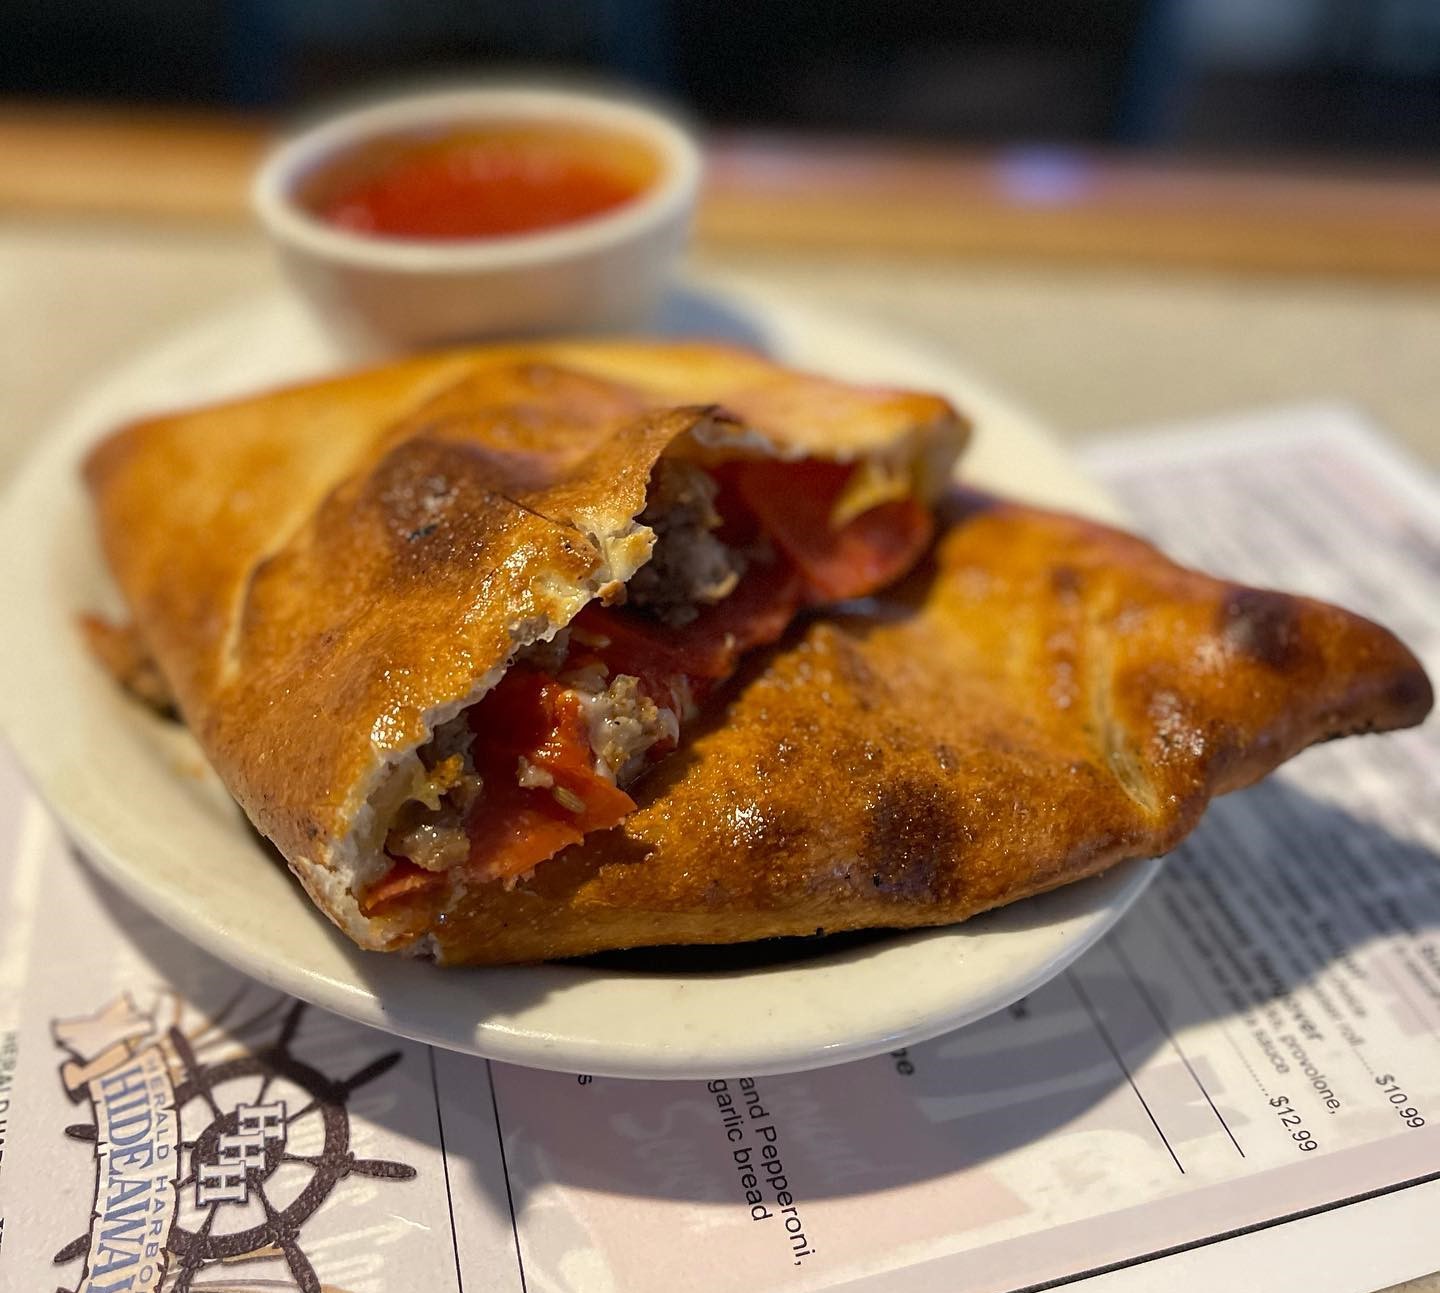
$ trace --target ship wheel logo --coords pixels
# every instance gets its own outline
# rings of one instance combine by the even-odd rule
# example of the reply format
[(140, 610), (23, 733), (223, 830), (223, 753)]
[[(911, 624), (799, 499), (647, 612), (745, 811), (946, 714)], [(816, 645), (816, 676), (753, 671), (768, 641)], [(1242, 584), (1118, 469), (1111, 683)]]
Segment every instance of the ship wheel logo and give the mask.
[[(86, 1258), (86, 1271), (73, 1293), (112, 1283), (123, 1261), (134, 1256), (134, 1289), (189, 1293), (199, 1273), (219, 1262), (231, 1273), (237, 1264), (283, 1258), (290, 1282), (305, 1293), (321, 1293), (321, 1283), (301, 1244), (301, 1229), (347, 1177), (401, 1182), (416, 1177), (413, 1166), (359, 1155), (353, 1143), (348, 1105), (353, 1093), (392, 1069), (402, 1058), (400, 1050), (382, 1054), (344, 1077), (332, 1078), (294, 1054), (293, 1046), (308, 1007), (282, 998), (232, 1031), (219, 1034), (220, 1015), (192, 1033), (175, 1024), (152, 1033), (147, 1045), (137, 1048), (134, 1026), (123, 1046), (124, 1062), (95, 1074), (96, 1064), (118, 1054), (113, 1044), (100, 1060), (75, 1068), (81, 1057), (62, 1039), (75, 1058), (61, 1073), (74, 1096), (90, 1098), (96, 1121), (65, 1128), (68, 1136), (97, 1146), (97, 1199), (91, 1229), (55, 1253), (56, 1265)], [(139, 1132), (149, 1134), (150, 1191), (144, 1200), (106, 1189), (116, 1177), (116, 1157), (129, 1153), (131, 1163), (145, 1163)], [(168, 1210), (169, 1226), (162, 1249), (149, 1259), (139, 1240), (157, 1215)], [(247, 1050), (234, 1045), (234, 1032), (272, 1031), (274, 1040)], [(137, 1235), (126, 1224), (132, 1213), (140, 1220)], [(130, 1020), (152, 1018), (138, 1015), (125, 999)], [(231, 1052), (211, 1060), (215, 1049)], [(217, 1288), (208, 1276), (202, 1287)], [(77, 1096), (75, 1080), (85, 1081)]]

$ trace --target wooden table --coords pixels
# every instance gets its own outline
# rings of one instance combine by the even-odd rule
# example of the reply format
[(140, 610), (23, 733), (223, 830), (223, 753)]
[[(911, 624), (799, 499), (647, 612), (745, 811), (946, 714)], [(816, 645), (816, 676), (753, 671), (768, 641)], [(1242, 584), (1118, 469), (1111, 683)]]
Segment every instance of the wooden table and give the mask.
[[(1218, 167), (1037, 149), (983, 155), (931, 148), (732, 134), (710, 140), (709, 179), (699, 227), (701, 240), (723, 246), (799, 248), (811, 252), (900, 254), (911, 257), (996, 256), (1068, 261), (1440, 279), (1440, 182), (1432, 175), (1388, 176)], [(244, 224), (248, 217), (245, 195), (249, 174), (276, 131), (268, 123), (214, 117), (122, 116), (0, 107), (0, 211)]]
[[(716, 139), (698, 230), (697, 261), (727, 274), (762, 278), (941, 343), (1068, 437), (1136, 423), (1291, 400), (1334, 399), (1357, 403), (1428, 459), (1440, 462), (1440, 179), (1286, 174), (1035, 153), (988, 156), (748, 137)], [(104, 367), (219, 302), (273, 287), (273, 269), (247, 215), (247, 176), (273, 132), (263, 123), (211, 118), (132, 117), (0, 107), (0, 472), (66, 398)]]
[[(1359, 404), (1431, 463), (1440, 462), (1440, 182), (1433, 178), (1285, 175), (1044, 154), (984, 157), (732, 137), (716, 141), (695, 259), (708, 270), (766, 281), (843, 311), (869, 315), (948, 348), (976, 373), (1029, 406), (1064, 437), (1266, 403), (1329, 398)], [(0, 479), (58, 410), (106, 367), (224, 303), (274, 289), (276, 274), (244, 208), (246, 177), (271, 133), (262, 123), (0, 111)], [(1440, 1293), (1440, 1276), (1403, 1286)]]

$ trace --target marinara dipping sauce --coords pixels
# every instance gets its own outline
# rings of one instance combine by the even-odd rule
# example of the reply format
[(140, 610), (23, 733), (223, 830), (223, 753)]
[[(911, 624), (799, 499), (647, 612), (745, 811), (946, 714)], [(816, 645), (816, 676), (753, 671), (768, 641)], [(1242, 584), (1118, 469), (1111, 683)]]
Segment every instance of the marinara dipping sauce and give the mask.
[(659, 158), (641, 141), (618, 133), (571, 125), (500, 122), (390, 135), (368, 140), (321, 166), (301, 187), (300, 201), (316, 217), (340, 229), (387, 238), (431, 240), (483, 239), (536, 233), (610, 213), (637, 198), (657, 180)]

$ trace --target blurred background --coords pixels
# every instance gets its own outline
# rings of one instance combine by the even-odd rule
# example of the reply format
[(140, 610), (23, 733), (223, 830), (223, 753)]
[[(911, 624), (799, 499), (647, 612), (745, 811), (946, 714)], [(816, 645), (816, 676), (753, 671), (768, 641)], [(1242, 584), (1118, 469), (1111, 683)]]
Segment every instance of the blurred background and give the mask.
[(1363, 406), (1432, 460), (1440, 457), (1440, 76), (1440, 0), (807, 0), (155, 0), (0, 0), (0, 471), (18, 458), (22, 441), (104, 368), (230, 302), (280, 287), (245, 197), (256, 162), (287, 122), (330, 105), (423, 82), (506, 76), (572, 77), (641, 90), (676, 105), (703, 129), (710, 154), (691, 267), (798, 295), (936, 344), (1066, 436), (1265, 403), (1331, 398)]
[(919, 0), (828, 0), (824, 3), (778, 4), (770, 0), (426, 0), (87, 0), (7, 0), (0, 8), (0, 94), (15, 97), (264, 110), (289, 109), (384, 81), (485, 70), (584, 72), (639, 85), (678, 100), (711, 125), (945, 141), (1113, 144), (1207, 155), (1433, 159), (1440, 154), (1440, 4), (1433, 0), (976, 0), (961, 5)]

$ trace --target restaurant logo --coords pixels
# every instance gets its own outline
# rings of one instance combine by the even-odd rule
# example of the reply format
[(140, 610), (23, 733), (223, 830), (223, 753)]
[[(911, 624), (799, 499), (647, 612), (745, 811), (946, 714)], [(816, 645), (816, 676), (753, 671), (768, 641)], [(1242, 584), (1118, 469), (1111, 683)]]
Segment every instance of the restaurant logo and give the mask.
[[(72, 1102), (89, 1105), (91, 1120), (66, 1127), (66, 1136), (94, 1145), (95, 1193), (90, 1228), (55, 1254), (55, 1264), (85, 1263), (73, 1293), (188, 1293), (201, 1273), (221, 1262), (229, 1276), (239, 1263), (284, 1261), (290, 1281), (265, 1284), (319, 1293), (321, 1285), (301, 1243), (301, 1230), (342, 1180), (354, 1175), (401, 1182), (415, 1177), (415, 1168), (398, 1162), (357, 1158), (351, 1147), (347, 1102), (352, 1092), (384, 1074), (402, 1058), (399, 1050), (383, 1054), (344, 1079), (329, 1077), (294, 1054), (307, 1007), (271, 993), (258, 1011), (246, 987), (212, 1018), (187, 1018), (194, 1013), (175, 993), (160, 993), (149, 1010), (141, 1011), (127, 992), (92, 1015), (52, 1021), (55, 1042), (66, 1054), (59, 1077)], [(211, 1291), (231, 1287), (212, 1270), (202, 1284)], [(254, 1287), (254, 1281), (242, 1277), (234, 1287)]]

